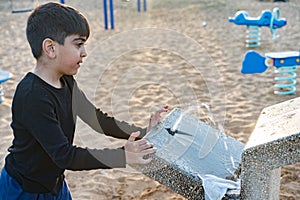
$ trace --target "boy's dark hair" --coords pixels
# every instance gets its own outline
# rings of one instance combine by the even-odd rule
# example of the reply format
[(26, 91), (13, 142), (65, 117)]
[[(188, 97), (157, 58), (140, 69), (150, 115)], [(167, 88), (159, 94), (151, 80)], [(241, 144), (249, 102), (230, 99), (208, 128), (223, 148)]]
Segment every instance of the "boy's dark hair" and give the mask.
[(29, 43), (34, 57), (37, 59), (42, 55), (42, 44), (44, 39), (49, 38), (63, 45), (66, 37), (75, 34), (88, 38), (90, 33), (89, 25), (85, 17), (78, 11), (71, 7), (62, 4), (51, 2), (37, 7), (29, 17), (27, 23), (26, 33), (27, 39)]

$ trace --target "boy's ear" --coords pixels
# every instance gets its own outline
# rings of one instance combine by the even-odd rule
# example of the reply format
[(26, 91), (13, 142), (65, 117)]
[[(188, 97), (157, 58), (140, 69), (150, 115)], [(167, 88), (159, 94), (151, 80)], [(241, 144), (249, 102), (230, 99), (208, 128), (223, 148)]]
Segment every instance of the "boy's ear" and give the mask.
[(46, 56), (53, 59), (54, 58), (56, 57), (55, 47), (55, 43), (52, 39), (48, 38), (44, 39), (44, 40), (42, 44), (42, 49)]

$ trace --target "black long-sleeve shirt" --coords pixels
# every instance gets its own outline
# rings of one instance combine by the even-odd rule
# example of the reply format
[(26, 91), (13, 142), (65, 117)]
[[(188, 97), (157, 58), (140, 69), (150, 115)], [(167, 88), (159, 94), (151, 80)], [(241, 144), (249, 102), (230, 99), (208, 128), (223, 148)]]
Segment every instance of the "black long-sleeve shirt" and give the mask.
[(79, 89), (73, 76), (63, 76), (61, 80), (63, 87), (58, 89), (50, 85), (32, 73), (28, 73), (18, 85), (13, 99), (12, 110), (12, 121), (11, 125), (14, 136), (13, 143), (5, 160), (5, 167), (9, 175), (15, 178), (26, 192), (39, 193), (46, 193), (50, 192), (54, 194), (59, 193), (64, 177), (63, 173), (65, 169), (74, 170), (84, 170), (104, 168), (126, 167), (126, 162), (124, 149), (120, 148), (116, 149), (92, 149), (77, 147), (73, 143), (77, 115), (85, 122), (95, 130), (106, 135), (118, 138), (127, 139), (132, 132), (137, 131), (141, 131), (142, 135), (145, 135), (145, 129), (130, 125), (125, 122), (118, 121), (99, 110), (87, 99), (83, 92)]

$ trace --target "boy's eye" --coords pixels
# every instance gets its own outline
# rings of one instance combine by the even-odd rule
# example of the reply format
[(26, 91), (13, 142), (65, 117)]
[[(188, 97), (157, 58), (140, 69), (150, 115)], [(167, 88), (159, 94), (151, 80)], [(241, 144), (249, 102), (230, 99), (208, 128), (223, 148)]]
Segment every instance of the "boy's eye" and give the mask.
[(81, 43), (77, 43), (77, 46), (80, 47), (84, 45), (84, 43), (82, 41)]

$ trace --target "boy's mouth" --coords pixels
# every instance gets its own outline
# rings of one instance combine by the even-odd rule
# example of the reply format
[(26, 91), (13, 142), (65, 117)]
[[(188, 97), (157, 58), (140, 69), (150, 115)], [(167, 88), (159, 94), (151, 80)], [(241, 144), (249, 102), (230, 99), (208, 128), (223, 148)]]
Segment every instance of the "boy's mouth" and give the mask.
[(76, 64), (79, 66), (79, 68), (82, 63), (82, 61), (80, 61)]

